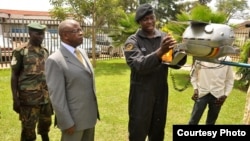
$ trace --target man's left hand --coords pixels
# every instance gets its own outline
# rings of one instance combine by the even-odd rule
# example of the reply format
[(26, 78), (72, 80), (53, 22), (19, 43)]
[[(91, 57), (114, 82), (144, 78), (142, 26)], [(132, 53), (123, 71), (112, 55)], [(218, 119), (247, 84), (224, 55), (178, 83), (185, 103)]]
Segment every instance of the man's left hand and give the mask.
[(225, 101), (227, 97), (228, 96), (224, 95), (218, 98), (217, 99), (215, 102), (216, 105), (218, 106), (222, 106)]

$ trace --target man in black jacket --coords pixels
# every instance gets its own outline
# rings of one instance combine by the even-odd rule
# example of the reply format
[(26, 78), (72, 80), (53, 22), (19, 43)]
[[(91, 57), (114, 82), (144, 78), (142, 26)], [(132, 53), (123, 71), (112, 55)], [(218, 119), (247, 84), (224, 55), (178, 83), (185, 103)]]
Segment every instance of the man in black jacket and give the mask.
[[(151, 141), (164, 141), (164, 132), (166, 120), (168, 97), (168, 85), (167, 81), (169, 65), (162, 63), (162, 58), (164, 54), (173, 49), (174, 44), (175, 46), (176, 41), (167, 34), (160, 31), (155, 28), (155, 24), (156, 20), (152, 6), (148, 4), (143, 4), (138, 7), (136, 13), (135, 20), (141, 27), (135, 34), (130, 36), (125, 43), (125, 47), (124, 51), (127, 63), (131, 69), (130, 81), (129, 104), (129, 121), (128, 125), (129, 131), (129, 141), (143, 141), (147, 138)], [(170, 66), (177, 69), (181, 66), (185, 64), (186, 60), (186, 56), (175, 66)], [(173, 51), (173, 56), (178, 52)]]

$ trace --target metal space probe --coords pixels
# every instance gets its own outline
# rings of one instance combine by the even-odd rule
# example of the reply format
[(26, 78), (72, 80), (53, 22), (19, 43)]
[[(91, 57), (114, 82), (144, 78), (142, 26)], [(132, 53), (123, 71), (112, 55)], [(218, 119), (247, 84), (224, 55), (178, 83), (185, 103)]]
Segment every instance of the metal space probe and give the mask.
[(238, 54), (240, 53), (239, 49), (233, 46), (233, 41), (234, 43), (235, 38), (233, 30), (230, 26), (223, 24), (210, 23), (195, 21), (190, 21), (189, 25), (185, 30), (182, 36), (182, 43), (178, 44), (176, 48), (183, 51), (189, 55), (193, 56), (195, 60), (205, 61), (210, 62), (228, 65), (244, 67), (250, 67), (250, 65), (242, 63), (230, 62), (225, 61), (218, 59), (221, 57), (229, 55)]

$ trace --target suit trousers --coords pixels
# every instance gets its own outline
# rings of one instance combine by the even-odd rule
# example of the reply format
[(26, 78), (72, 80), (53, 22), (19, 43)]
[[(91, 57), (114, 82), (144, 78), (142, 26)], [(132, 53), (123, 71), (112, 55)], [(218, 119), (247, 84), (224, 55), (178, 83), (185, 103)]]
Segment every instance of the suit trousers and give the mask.
[(92, 128), (88, 129), (75, 131), (72, 135), (66, 134), (63, 130), (62, 132), (61, 141), (94, 141), (95, 128)]

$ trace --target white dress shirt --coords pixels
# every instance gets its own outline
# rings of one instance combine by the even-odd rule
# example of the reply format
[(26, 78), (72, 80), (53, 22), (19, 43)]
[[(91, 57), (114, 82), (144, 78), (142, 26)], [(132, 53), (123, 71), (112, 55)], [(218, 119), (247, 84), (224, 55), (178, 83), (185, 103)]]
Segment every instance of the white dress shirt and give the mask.
[(75, 48), (63, 42), (60, 43), (64, 46), (62, 47), (64, 47), (68, 50), (75, 56), (76, 56), (74, 52), (75, 50)]
[[(232, 67), (228, 65), (217, 64), (208, 62), (200, 61), (196, 61), (192, 69), (190, 74), (191, 76), (191, 83), (194, 89), (198, 89), (199, 93), (199, 98), (204, 96), (209, 93), (210, 93), (217, 98), (218, 98), (224, 95), (228, 96), (230, 93), (233, 87), (234, 83), (234, 75)], [(224, 59), (227, 61), (231, 61), (231, 57), (224, 57), (219, 59)]]

